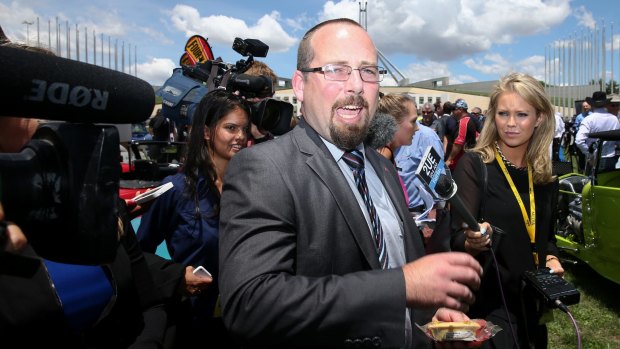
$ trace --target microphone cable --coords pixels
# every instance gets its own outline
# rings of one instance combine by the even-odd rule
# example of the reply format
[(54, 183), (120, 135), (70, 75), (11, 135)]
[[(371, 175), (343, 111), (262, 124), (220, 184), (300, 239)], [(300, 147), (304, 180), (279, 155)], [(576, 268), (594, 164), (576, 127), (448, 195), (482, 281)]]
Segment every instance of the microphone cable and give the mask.
[(506, 318), (509, 325), (511, 334), (515, 345), (517, 349), (520, 349), (518, 340), (517, 339), (516, 332), (511, 321), (507, 305), (507, 301), (506, 301), (502, 284), (501, 276), (499, 270), (499, 265), (496, 258), (493, 248), (490, 248), (489, 250), (491, 254), (497, 277), (503, 307), (506, 314)]
[(577, 349), (581, 349), (581, 337), (579, 328), (576, 321), (574, 317), (566, 305), (562, 303), (559, 299), (555, 299), (554, 303), (559, 309), (568, 315), (575, 329), (575, 331), (577, 338)]

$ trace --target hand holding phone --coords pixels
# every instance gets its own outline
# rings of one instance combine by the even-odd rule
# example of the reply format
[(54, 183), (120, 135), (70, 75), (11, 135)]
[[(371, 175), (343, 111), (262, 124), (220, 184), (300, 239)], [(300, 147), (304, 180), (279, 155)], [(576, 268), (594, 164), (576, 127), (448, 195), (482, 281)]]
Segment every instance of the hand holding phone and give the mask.
[(212, 275), (202, 266), (198, 266), (193, 270), (193, 274), (200, 277), (211, 278), (212, 278)]

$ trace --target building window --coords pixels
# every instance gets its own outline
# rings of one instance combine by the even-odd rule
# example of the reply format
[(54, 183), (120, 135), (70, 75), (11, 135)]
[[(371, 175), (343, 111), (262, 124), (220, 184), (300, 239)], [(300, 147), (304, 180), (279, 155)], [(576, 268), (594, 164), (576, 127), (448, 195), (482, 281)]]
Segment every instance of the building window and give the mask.
[(419, 103), (420, 105), (424, 104), (424, 98), (425, 97), (421, 96), (419, 98)]

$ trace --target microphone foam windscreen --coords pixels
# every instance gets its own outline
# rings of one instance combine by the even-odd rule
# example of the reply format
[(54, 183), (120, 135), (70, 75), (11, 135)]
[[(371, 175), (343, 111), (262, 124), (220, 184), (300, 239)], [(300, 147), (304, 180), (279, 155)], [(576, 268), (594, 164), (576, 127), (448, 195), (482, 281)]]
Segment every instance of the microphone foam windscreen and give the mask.
[(365, 141), (366, 144), (375, 149), (385, 146), (391, 142), (398, 128), (398, 125), (394, 117), (389, 114), (376, 112), (370, 124), (368, 132)]
[(88, 123), (131, 123), (144, 121), (152, 114), (155, 101), (154, 88), (145, 81), (127, 74), (85, 63), (62, 58), (22, 48), (0, 46), (0, 82), (0, 106), (0, 115)]

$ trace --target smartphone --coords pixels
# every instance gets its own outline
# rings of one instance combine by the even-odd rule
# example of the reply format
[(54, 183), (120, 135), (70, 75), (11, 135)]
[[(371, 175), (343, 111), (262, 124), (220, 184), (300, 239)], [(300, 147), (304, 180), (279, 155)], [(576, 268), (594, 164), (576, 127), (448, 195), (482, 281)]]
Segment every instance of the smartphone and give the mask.
[(209, 271), (208, 271), (202, 266), (198, 266), (193, 270), (193, 274), (197, 276), (204, 277), (208, 277), (212, 278), (212, 276)]

